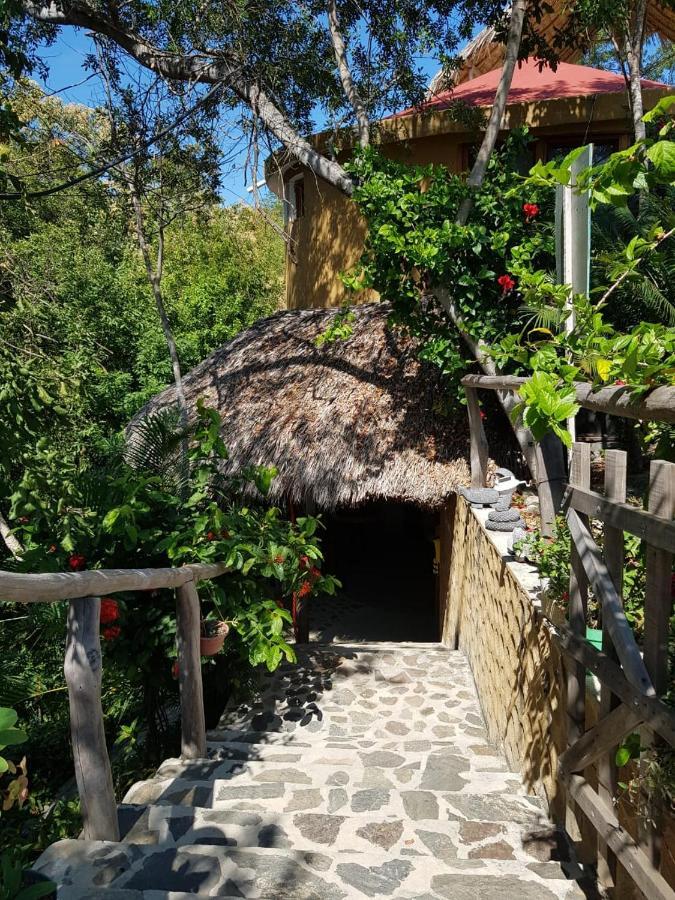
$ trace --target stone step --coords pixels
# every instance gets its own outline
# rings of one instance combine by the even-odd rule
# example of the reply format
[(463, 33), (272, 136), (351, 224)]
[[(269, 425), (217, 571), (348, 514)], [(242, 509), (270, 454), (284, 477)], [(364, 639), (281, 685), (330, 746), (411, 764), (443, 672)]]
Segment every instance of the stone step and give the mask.
[(572, 861), (572, 852), (563, 832), (548, 824), (530, 829), (510, 823), (500, 823), (457, 819), (453, 821), (396, 819), (373, 815), (368, 817), (306, 813), (278, 814), (264, 810), (257, 812), (230, 809), (214, 810), (183, 806), (130, 805), (122, 804), (118, 810), (122, 840), (138, 844), (157, 844), (183, 846), (202, 845), (240, 847), (257, 847), (351, 854), (385, 851), (393, 855), (419, 855), (447, 861), (458, 859), (506, 859), (526, 862), (559, 860)]
[(255, 811), (264, 810), (282, 813), (304, 811), (325, 814), (372, 814), (413, 819), (475, 819), (481, 821), (511, 822), (518, 825), (537, 826), (544, 822), (541, 802), (533, 796), (511, 792), (478, 793), (380, 786), (368, 786), (347, 789), (339, 784), (310, 786), (288, 782), (237, 783), (236, 779), (201, 780), (173, 778), (156, 778), (135, 783), (123, 798), (123, 803), (194, 806), (216, 809), (235, 808)]
[(408, 763), (422, 762), (432, 753), (445, 753), (470, 757), (472, 768), (499, 771), (509, 770), (506, 762), (498, 749), (484, 740), (460, 733), (452, 740), (405, 739), (377, 741), (366, 738), (361, 738), (350, 741), (342, 739), (307, 742), (292, 739), (282, 733), (278, 737), (287, 737), (285, 742), (268, 742), (263, 739), (257, 743), (237, 741), (211, 741), (207, 743), (208, 761), (265, 761), (285, 763), (301, 763), (306, 766), (317, 765), (341, 766), (362, 765), (364, 756), (377, 752), (399, 754)]
[(180, 900), (196, 895), (263, 900), (340, 900), (347, 898), (385, 897), (406, 900), (516, 900), (574, 900), (585, 896), (575, 881), (569, 880), (559, 863), (480, 859), (444, 861), (425, 856), (423, 865), (415, 865), (416, 854), (395, 856), (383, 851), (344, 857), (330, 853), (294, 851), (289, 849), (220, 847), (217, 854), (210, 845), (175, 846), (66, 840), (52, 845), (42, 855), (32, 870), (58, 883), (58, 900), (87, 900), (99, 896), (114, 900)]
[[(209, 760), (186, 762), (178, 759), (165, 761), (159, 768), (155, 776), (157, 780), (176, 779), (204, 782), (220, 781), (240, 786), (248, 784), (279, 783), (301, 787), (341, 786), (350, 793), (365, 787), (374, 787), (450, 791), (469, 793), (524, 793), (521, 777), (509, 771), (504, 763), (498, 759), (493, 759), (494, 769), (486, 764), (487, 757), (472, 757), (443, 749), (432, 753), (422, 754), (412, 759), (391, 751), (377, 751), (362, 754), (360, 759), (353, 759), (346, 765), (340, 767), (338, 759), (329, 757), (316, 764), (310, 764), (308, 760), (299, 760), (295, 763), (266, 761), (215, 761)], [(475, 760), (482, 764), (477, 767)]]

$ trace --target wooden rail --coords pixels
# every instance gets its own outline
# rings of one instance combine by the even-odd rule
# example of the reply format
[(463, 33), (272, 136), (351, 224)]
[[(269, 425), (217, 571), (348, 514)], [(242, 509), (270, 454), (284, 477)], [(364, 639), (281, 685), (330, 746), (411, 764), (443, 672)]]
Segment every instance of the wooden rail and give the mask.
[[(598, 869), (603, 879), (610, 883), (616, 880), (616, 862), (622, 863), (645, 896), (673, 900), (675, 894), (658, 871), (658, 843), (653, 832), (643, 829), (637, 840), (633, 840), (618, 823), (612, 804), (618, 790), (614, 757), (625, 736), (642, 728), (642, 745), (651, 733), (675, 747), (675, 711), (658, 697), (667, 689), (669, 620), (672, 611), (671, 578), (675, 539), (672, 520), (675, 513), (675, 464), (657, 460), (651, 464), (648, 511), (626, 505), (626, 453), (608, 449), (605, 456), (605, 497), (590, 491), (590, 457), (587, 444), (574, 443), (569, 486), (564, 505), (573, 546), (569, 594), (569, 628), (557, 633), (567, 661), (568, 749), (561, 755), (559, 774), (568, 791), (568, 798), (593, 826), (598, 835)], [(636, 534), (645, 541), (646, 571), (645, 615), (643, 650), (639, 648), (623, 607), (624, 533)], [(597, 651), (585, 641), (587, 618), (587, 590), (589, 586), (600, 605), (604, 651)], [(601, 682), (598, 723), (586, 730), (585, 668), (593, 670)], [(604, 545), (602, 551), (591, 534), (589, 515), (603, 521)], [(594, 763), (597, 767), (597, 791), (583, 773)]]
[[(576, 401), (581, 407), (594, 411), (637, 420), (675, 423), (675, 387), (667, 386), (657, 387), (647, 394), (636, 398), (627, 387), (614, 385), (598, 388), (589, 383), (575, 382)], [(465, 389), (484, 389), (496, 391), (518, 391), (528, 379), (523, 377), (504, 376), (468, 375), (462, 378), (461, 382)]]
[(181, 716), (181, 754), (187, 760), (206, 756), (206, 740), (200, 650), (200, 607), (196, 583), (224, 575), (229, 570), (224, 564), (196, 564), (179, 568), (116, 570), (97, 570), (75, 573), (23, 574), (0, 571), (0, 601), (30, 603), (69, 601), (64, 671), (69, 697), (71, 732), (76, 779), (81, 803), (84, 837), (93, 840), (119, 841), (119, 829), (110, 762), (106, 746), (101, 698), (102, 658), (100, 643), (100, 596), (128, 591), (148, 591), (164, 588), (176, 588), (177, 641)]
[[(606, 450), (604, 494), (591, 490), (591, 460), (589, 444), (575, 442), (569, 465), (569, 482), (559, 505), (550, 484), (560, 482), (560, 472), (544, 471), (548, 457), (538, 452), (535, 479), (539, 493), (543, 533), (547, 534), (554, 512), (564, 511), (572, 538), (567, 626), (546, 622), (566, 661), (567, 747), (559, 761), (559, 777), (566, 789), (570, 810), (578, 817), (580, 826), (589, 821), (597, 837), (598, 873), (603, 884), (615, 885), (618, 860), (647, 897), (675, 900), (675, 894), (659, 872), (658, 829), (643, 828), (635, 841), (619, 823), (613, 805), (619, 790), (615, 762), (616, 750), (628, 734), (640, 730), (642, 747), (665, 742), (675, 748), (675, 710), (660, 699), (668, 687), (668, 634), (672, 609), (671, 584), (675, 537), (675, 464), (657, 460), (651, 463), (647, 510), (626, 503), (627, 473), (626, 453), (615, 450)], [(660, 387), (637, 399), (622, 385), (597, 389), (588, 384), (576, 383), (576, 400), (585, 409), (634, 419), (675, 423), (675, 387)], [(527, 379), (508, 376), (469, 375), (462, 379), (467, 398), (470, 431), (472, 486), (487, 484), (488, 444), (480, 414), (478, 390), (517, 392)], [(644, 543), (647, 566), (643, 647), (639, 648), (623, 607), (624, 533), (638, 536)], [(601, 606), (602, 651), (596, 650), (586, 639), (589, 590)], [(601, 685), (597, 723), (588, 729), (586, 710), (586, 672), (595, 673)], [(594, 541), (591, 528), (592, 519), (602, 521), (603, 549)], [(583, 774), (594, 765), (597, 790)]]

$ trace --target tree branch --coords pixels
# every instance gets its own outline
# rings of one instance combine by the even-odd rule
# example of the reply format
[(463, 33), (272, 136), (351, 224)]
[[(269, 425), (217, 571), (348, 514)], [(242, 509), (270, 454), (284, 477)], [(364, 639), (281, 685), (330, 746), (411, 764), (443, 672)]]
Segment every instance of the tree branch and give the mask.
[(328, 15), (329, 27), (338, 70), (345, 95), (351, 105), (356, 117), (359, 136), (360, 147), (367, 147), (370, 141), (370, 131), (368, 115), (353, 80), (345, 45), (339, 26), (335, 0), (329, 0), (328, 7)]
[(23, 552), (23, 548), (21, 544), (15, 536), (12, 531), (2, 512), (0, 512), (0, 535), (9, 550), (15, 558), (20, 559)]
[(97, 10), (75, 0), (68, 0), (59, 6), (54, 2), (39, 3), (32, 0), (22, 0), (22, 7), (27, 14), (38, 21), (49, 24), (78, 26), (106, 36), (124, 50), (142, 66), (170, 81), (187, 81), (193, 83), (222, 83), (247, 105), (273, 135), (302, 163), (312, 170), (318, 176), (349, 196), (353, 193), (353, 181), (338, 163), (321, 155), (299, 134), (258, 84), (244, 81), (238, 67), (225, 58), (194, 53), (180, 54), (162, 50), (134, 32), (123, 27)]

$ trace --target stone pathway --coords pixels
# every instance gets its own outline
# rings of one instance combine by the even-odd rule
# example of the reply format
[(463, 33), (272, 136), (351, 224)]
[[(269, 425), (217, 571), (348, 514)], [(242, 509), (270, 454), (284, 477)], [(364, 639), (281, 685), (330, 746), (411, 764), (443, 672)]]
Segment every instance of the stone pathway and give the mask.
[(331, 900), (372, 897), (429, 900), (549, 900), (586, 896), (574, 879), (580, 872), (570, 859), (565, 837), (548, 823), (539, 800), (526, 794), (517, 773), (510, 772), (501, 754), (488, 742), (471, 674), (464, 656), (438, 645), (388, 644), (342, 646), (334, 644), (300, 647), (298, 666), (283, 665), (276, 673), (263, 676), (259, 695), (252, 705), (228, 709), (209, 738), (209, 759), (190, 762), (166, 760), (153, 779), (133, 785), (119, 808), (122, 843), (62, 841), (49, 848), (36, 863), (36, 870), (59, 883), (59, 899), (178, 900), (192, 895), (269, 900)]

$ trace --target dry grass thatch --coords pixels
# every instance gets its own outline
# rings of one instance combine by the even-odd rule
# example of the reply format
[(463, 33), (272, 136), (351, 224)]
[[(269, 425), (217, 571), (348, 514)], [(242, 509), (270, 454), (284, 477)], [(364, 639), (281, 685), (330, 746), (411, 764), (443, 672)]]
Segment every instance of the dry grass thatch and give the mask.
[[(317, 348), (313, 342), (335, 316), (335, 310), (295, 310), (281, 312), (259, 322), (212, 354), (185, 377), (186, 396), (193, 415), (198, 398), (220, 411), (224, 423), (223, 436), (231, 456), (227, 468), (233, 471), (250, 464), (276, 465), (279, 472), (271, 490), (274, 501), (286, 495), (299, 504), (309, 499), (325, 509), (358, 504), (372, 497), (408, 501), (427, 507), (437, 506), (460, 484), (468, 483), (468, 432), (464, 414), (451, 421), (434, 411), (442, 395), (438, 370), (418, 360), (413, 340), (387, 325), (389, 307), (383, 303), (355, 307), (352, 337)], [(169, 387), (138, 412), (130, 424), (130, 432), (138, 420), (173, 403), (175, 390)]]

